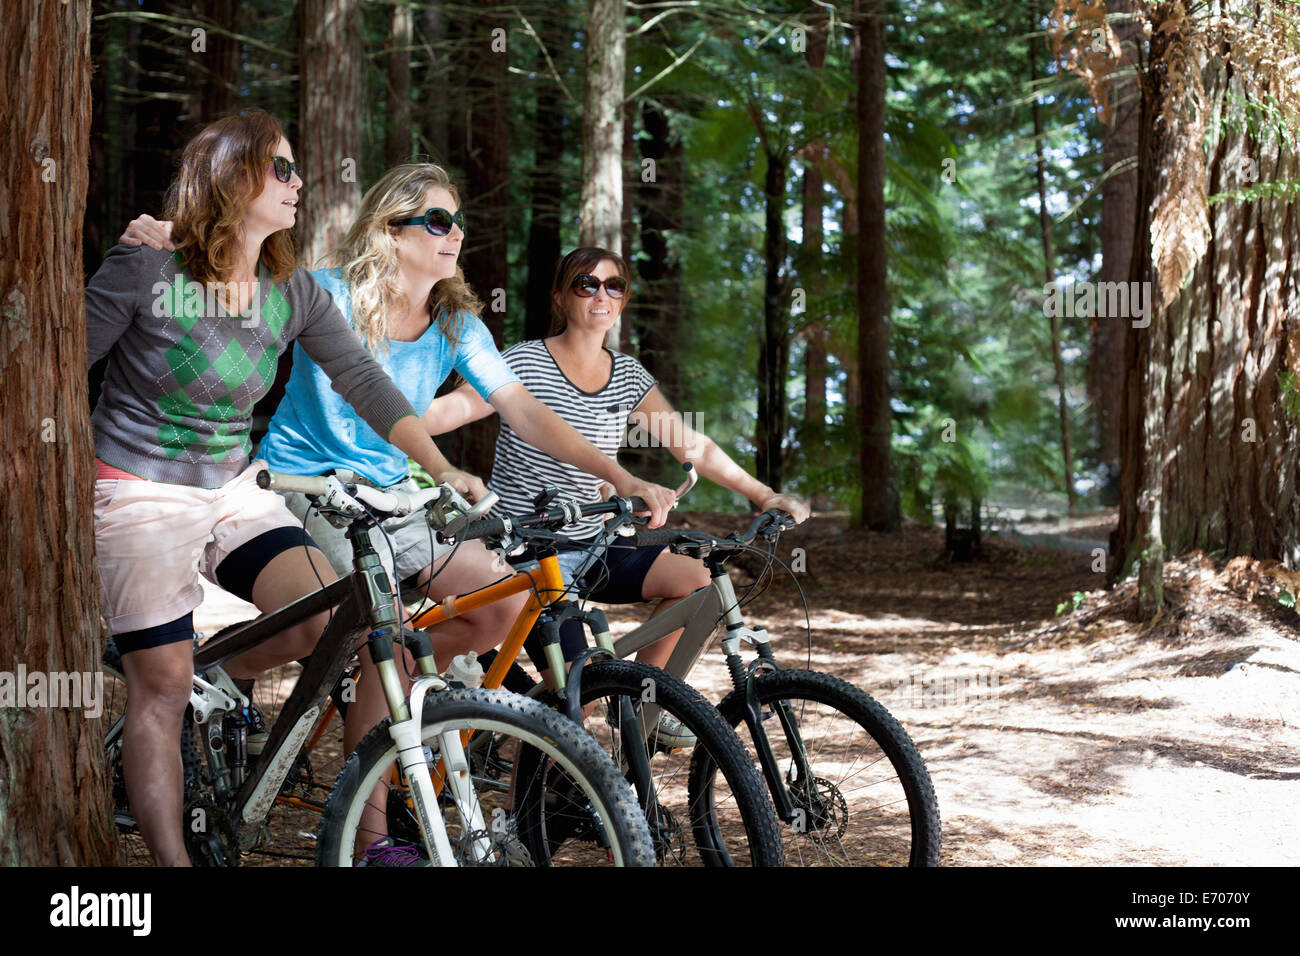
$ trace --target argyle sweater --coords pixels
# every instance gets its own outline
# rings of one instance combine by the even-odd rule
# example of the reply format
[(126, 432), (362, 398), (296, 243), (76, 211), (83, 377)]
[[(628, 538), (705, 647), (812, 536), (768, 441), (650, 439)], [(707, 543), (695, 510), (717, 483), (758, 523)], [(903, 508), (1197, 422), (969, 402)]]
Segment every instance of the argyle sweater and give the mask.
[(274, 382), (279, 355), (295, 341), (330, 377), (334, 387), (380, 435), (387, 435), (397, 420), (415, 411), (352, 331), (331, 300), (302, 267), (282, 283), (273, 284), (263, 266), (255, 303), (246, 316), (232, 317), (182, 270), (172, 253), (120, 245), (112, 249), (86, 287), (88, 365), (109, 355), (101, 396), (92, 416), (96, 456), (108, 464), (147, 479), (210, 488), (220, 487), (248, 466), (252, 408)]

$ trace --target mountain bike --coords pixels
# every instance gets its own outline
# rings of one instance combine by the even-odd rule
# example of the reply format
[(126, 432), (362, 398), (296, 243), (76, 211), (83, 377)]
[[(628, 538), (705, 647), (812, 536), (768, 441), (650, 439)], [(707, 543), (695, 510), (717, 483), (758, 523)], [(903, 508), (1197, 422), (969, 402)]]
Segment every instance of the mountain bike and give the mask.
[[(483, 679), (483, 687), (499, 688), (534, 625), (539, 625), (557, 687), (546, 700), (585, 729), (609, 753), (632, 786), (647, 819), (659, 863), (774, 866), (785, 864), (777, 821), (765, 785), (732, 728), (699, 693), (665, 671), (640, 663), (613, 659), (606, 644), (587, 653), (566, 672), (559, 650), (559, 624), (572, 613), (555, 552), (548, 544), (557, 538), (551, 528), (577, 518), (578, 505), (569, 502), (546, 514), (474, 520), (465, 514), (451, 518), (438, 534), (445, 543), (481, 538), (505, 557), (501, 568), (514, 573), (489, 587), (451, 598), (413, 615), (412, 627), (431, 627), (447, 619), (517, 593), (531, 593)], [(516, 816), (537, 838), (526, 847), (538, 859), (580, 860), (594, 835), (582, 815), (567, 813), (566, 783), (548, 780), (535, 799), (520, 804)], [(693, 754), (715, 768), (707, 801), (692, 800), (688, 792), (688, 768)], [(587, 513), (620, 512), (629, 518), (645, 507), (634, 497), (583, 509)], [(693, 740), (686, 746), (660, 732), (659, 714), (665, 713), (680, 723)], [(472, 760), (478, 748), (496, 747), (489, 734), (468, 742)], [(725, 854), (714, 847), (725, 834)]]
[[(344, 702), (345, 669), (359, 646), (372, 656), (390, 715), (364, 737), (331, 785), (318, 829), (316, 858), (319, 865), (352, 865), (363, 860), (366, 847), (384, 835), (416, 849), (437, 865), (533, 865), (525, 846), (539, 837), (514, 820), (513, 805), (535, 803), (542, 786), (576, 804), (601, 851), (583, 862), (652, 866), (654, 857), (645, 818), (627, 784), (599, 747), (547, 707), (508, 692), (450, 687), (436, 672), (429, 636), (401, 629), (391, 584), (370, 542), (369, 529), (386, 517), (407, 514), (455, 494), (445, 486), (410, 495), (341, 482), (336, 477), (308, 478), (261, 473), (259, 486), (316, 495), (318, 508), (339, 527), (346, 528), (354, 553), (354, 571), (281, 609), (225, 630), (195, 651), (193, 690), (182, 733), (187, 849), (195, 865), (232, 866), (267, 840), (267, 815), (296, 769), (303, 746), (319, 725), (328, 692)], [(329, 622), (273, 724), (260, 755), (248, 755), (248, 701), (220, 665), (305, 619), (329, 611)], [(105, 743), (114, 786), (114, 817), (121, 831), (139, 838), (120, 773), (124, 715), (110, 722)], [(409, 649), (420, 672), (406, 695), (395, 658), (399, 645)], [(489, 733), (496, 745), (472, 768), (463, 741)], [(507, 787), (475, 770), (498, 759), (508, 759), (513, 770)], [(112, 648), (104, 661), (106, 673), (125, 684)], [(491, 506), (490, 497), (464, 513), (476, 514)]]
[[(606, 505), (581, 505), (577, 514), (612, 514), (576, 572), (569, 590), (576, 600), (556, 602), (552, 614), (574, 616), (587, 622), (597, 645), (622, 659), (683, 628), (665, 669), (680, 679), (690, 673), (721, 624), (721, 646), (733, 689), (716, 707), (730, 726), (746, 728), (780, 821), (786, 860), (791, 865), (939, 865), (941, 834), (938, 806), (926, 765), (907, 733), (882, 705), (854, 685), (826, 673), (778, 667), (767, 629), (747, 625), (725, 561), (742, 552), (758, 552), (772, 563), (780, 534), (795, 523), (786, 513), (771, 510), (755, 517), (745, 532), (722, 537), (692, 530), (632, 530), (630, 514)], [(602, 611), (580, 611), (580, 603), (595, 588), (604, 554), (613, 548), (661, 544), (706, 563), (711, 582), (613, 642)], [(710, 862), (726, 864), (733, 841), (723, 818), (715, 810), (726, 793), (718, 787), (717, 767), (705, 751), (692, 754), (687, 783), (688, 801), (696, 813), (697, 841)], [(494, 659), (492, 669), (505, 665), (501, 685), (534, 696), (545, 693), (519, 665)], [(509, 518), (514, 525), (560, 527), (575, 508), (559, 504), (539, 514)], [(564, 669), (555, 648), (550, 661), (551, 674)], [(743, 644), (753, 648), (754, 658), (747, 662), (740, 652)], [(551, 547), (563, 547), (564, 540), (554, 535)], [(487, 518), (477, 523), (488, 528), (498, 519)], [(583, 703), (597, 693), (583, 689)], [(766, 549), (754, 546), (756, 538), (767, 542)]]

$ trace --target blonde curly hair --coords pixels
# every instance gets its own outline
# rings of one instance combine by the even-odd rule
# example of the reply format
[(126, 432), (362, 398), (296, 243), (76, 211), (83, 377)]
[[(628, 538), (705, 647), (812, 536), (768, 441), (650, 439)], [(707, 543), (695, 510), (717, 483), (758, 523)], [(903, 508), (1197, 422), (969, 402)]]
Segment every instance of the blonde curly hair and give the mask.
[[(448, 190), (459, 207), (461, 201), (452, 179), (442, 167), (429, 163), (402, 164), (387, 171), (363, 196), (356, 218), (339, 245), (328, 254), (327, 263), (342, 270), (343, 279), (349, 284), (354, 329), (371, 352), (388, 349), (387, 314), (409, 307), (398, 283), (395, 231), (388, 225), (392, 220), (421, 216), (426, 210), (426, 193), (431, 186)], [(458, 342), (465, 311), (478, 316), (484, 305), (464, 279), (459, 264), (454, 275), (434, 284), (428, 304), (432, 319), (452, 344)]]

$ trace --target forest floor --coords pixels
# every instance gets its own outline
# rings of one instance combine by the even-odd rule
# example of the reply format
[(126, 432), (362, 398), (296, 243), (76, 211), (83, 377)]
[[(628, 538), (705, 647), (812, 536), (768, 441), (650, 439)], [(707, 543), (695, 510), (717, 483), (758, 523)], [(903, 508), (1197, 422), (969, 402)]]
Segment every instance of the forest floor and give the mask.
[[(1166, 607), (1154, 624), (1137, 624), (1134, 579), (1107, 590), (1088, 545), (1105, 548), (1114, 513), (1074, 522), (1060, 533), (986, 537), (983, 557), (966, 565), (943, 561), (943, 532), (910, 526), (896, 536), (852, 530), (842, 518), (817, 517), (782, 537), (781, 556), (789, 563), (796, 547), (813, 638), (809, 643), (799, 593), (784, 571), (745, 608), (747, 622), (769, 627), (782, 664), (828, 671), (859, 686), (882, 702), (910, 733), (931, 772), (942, 816), (944, 865), (1300, 865), (1300, 648), (1300, 617), (1276, 601), (1283, 586), (1298, 591), (1290, 572), (1241, 559), (1219, 566), (1199, 553), (1166, 565)], [(214, 590), (196, 616), (196, 626), (209, 634), (249, 610)], [(690, 681), (715, 702), (729, 688), (720, 653), (709, 652)], [(674, 522), (723, 534), (744, 524), (738, 515), (697, 513), (676, 516)], [(630, 629), (649, 612), (640, 606), (610, 609), (614, 633)], [(760, 570), (761, 560), (747, 555), (735, 575), (738, 585)]]

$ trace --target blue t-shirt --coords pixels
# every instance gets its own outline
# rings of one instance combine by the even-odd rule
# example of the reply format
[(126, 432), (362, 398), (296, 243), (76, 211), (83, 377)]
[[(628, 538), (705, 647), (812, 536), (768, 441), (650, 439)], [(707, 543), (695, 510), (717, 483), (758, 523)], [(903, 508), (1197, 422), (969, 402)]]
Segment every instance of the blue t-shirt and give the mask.
[[(409, 475), (406, 455), (375, 432), (335, 390), (325, 372), (295, 343), (289, 382), (258, 452), (272, 470), (288, 474), (319, 475), (336, 468), (348, 469), (381, 486), (399, 482)], [(416, 342), (390, 341), (387, 355), (381, 350), (375, 357), (419, 415), (429, 407), (439, 387), (454, 368), (486, 399), (495, 389), (520, 380), (502, 358), (482, 321), (470, 314), (463, 314), (457, 343), (452, 343), (434, 322)], [(347, 321), (352, 322), (350, 294), (339, 269), (314, 271), (311, 276), (328, 292)]]

